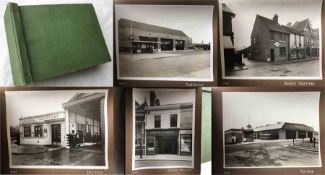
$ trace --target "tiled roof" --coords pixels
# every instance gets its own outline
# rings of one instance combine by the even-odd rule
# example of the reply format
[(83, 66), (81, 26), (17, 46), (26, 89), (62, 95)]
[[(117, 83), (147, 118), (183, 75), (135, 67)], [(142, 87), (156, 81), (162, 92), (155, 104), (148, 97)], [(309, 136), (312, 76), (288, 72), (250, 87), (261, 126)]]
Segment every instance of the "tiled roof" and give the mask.
[(132, 27), (143, 31), (154, 32), (158, 33), (162, 33), (166, 34), (175, 35), (179, 36), (188, 37), (183, 31), (179, 30), (172, 29), (164, 27), (148, 24), (131, 20), (122, 18), (120, 19), (119, 20), (119, 27), (126, 28), (126, 27), (130, 27), (132, 23)]
[(296, 30), (300, 32), (303, 32), (306, 26), (309, 22), (309, 19), (307, 19), (300, 21), (296, 21), (293, 25), (292, 27)]
[(269, 30), (275, 31), (283, 33), (289, 33), (289, 32), (285, 27), (274, 21), (265, 17), (258, 15), (256, 16), (256, 20), (259, 19), (264, 23)]

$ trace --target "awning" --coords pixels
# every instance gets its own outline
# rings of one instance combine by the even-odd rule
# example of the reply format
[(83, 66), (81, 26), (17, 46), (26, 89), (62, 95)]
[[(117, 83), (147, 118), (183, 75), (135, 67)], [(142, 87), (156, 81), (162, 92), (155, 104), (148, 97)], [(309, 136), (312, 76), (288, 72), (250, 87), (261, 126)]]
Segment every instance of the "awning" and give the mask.
[(223, 36), (223, 43), (224, 49), (234, 49), (234, 46), (231, 40), (231, 37), (229, 36)]

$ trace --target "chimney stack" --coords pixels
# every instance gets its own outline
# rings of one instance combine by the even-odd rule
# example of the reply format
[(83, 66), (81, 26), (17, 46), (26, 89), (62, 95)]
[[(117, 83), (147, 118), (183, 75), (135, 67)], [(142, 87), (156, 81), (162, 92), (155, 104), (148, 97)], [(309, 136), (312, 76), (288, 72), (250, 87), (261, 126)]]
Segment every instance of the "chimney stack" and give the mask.
[(278, 15), (276, 13), (273, 18), (273, 21), (277, 23), (278, 23)]
[(156, 106), (156, 95), (154, 91), (150, 91), (150, 106)]

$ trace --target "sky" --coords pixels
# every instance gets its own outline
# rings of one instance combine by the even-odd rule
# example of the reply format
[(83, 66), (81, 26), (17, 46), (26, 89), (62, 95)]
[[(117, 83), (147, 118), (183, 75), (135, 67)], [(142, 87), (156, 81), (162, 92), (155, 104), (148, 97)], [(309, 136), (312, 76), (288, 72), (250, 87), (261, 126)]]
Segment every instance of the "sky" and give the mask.
[(193, 43), (208, 43), (212, 42), (212, 26), (213, 6), (205, 5), (195, 5), (197, 6), (189, 5), (133, 5), (129, 5), (116, 5), (115, 8), (116, 22), (121, 18), (128, 19), (144, 23), (180, 30), (184, 32), (188, 36), (191, 38)]
[(104, 92), (107, 90), (77, 90), (79, 91), (73, 90), (63, 90), (61, 91), (8, 91), (5, 93), (6, 107), (7, 119), (7, 123), (13, 126), (19, 126), (19, 117), (26, 117), (36, 115), (40, 115), (53, 112), (63, 111), (62, 104), (69, 101), (75, 94), (79, 92), (85, 93)]
[(256, 16), (258, 14), (267, 18), (273, 19), (274, 14), (278, 14), (279, 24), (285, 25), (289, 22), (293, 23), (297, 21), (301, 21), (307, 18), (311, 19), (312, 27), (315, 28), (320, 28), (321, 24), (321, 6), (322, 0), (221, 0), (237, 15), (232, 20), (234, 36), (235, 48), (240, 49), (246, 46), (250, 46), (250, 36), (252, 31)]
[(160, 104), (162, 105), (167, 104), (172, 104), (183, 103), (194, 102), (195, 98), (195, 90), (191, 89), (190, 90), (178, 89), (169, 89), (161, 90), (163, 89), (158, 90), (150, 89), (135, 89), (134, 98), (139, 104), (142, 104), (144, 102), (144, 98), (147, 97), (147, 103), (151, 104), (150, 103), (150, 95), (149, 95), (151, 90), (154, 90), (157, 98), (160, 100)]
[(223, 106), (223, 131), (233, 128), (239, 128), (246, 127), (249, 123), (249, 119), (252, 127), (262, 126), (268, 124), (274, 124), (278, 122), (287, 122), (305, 124), (314, 128), (315, 131), (319, 131), (319, 110), (320, 92), (222, 92)]

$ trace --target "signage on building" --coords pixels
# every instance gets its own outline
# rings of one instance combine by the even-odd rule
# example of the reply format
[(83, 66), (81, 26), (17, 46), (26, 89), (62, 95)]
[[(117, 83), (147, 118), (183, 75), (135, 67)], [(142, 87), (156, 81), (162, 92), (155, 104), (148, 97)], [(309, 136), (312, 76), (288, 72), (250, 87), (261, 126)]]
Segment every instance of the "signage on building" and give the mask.
[(172, 130), (150, 130), (152, 131), (147, 131), (147, 134), (154, 135), (163, 135), (161, 134), (166, 135), (177, 135), (178, 133), (178, 131)]
[(53, 120), (64, 119), (64, 113), (57, 113), (53, 114), (46, 115), (30, 118), (25, 118), (27, 119), (22, 118), (20, 122), (21, 124), (34, 123), (41, 123), (46, 121)]

